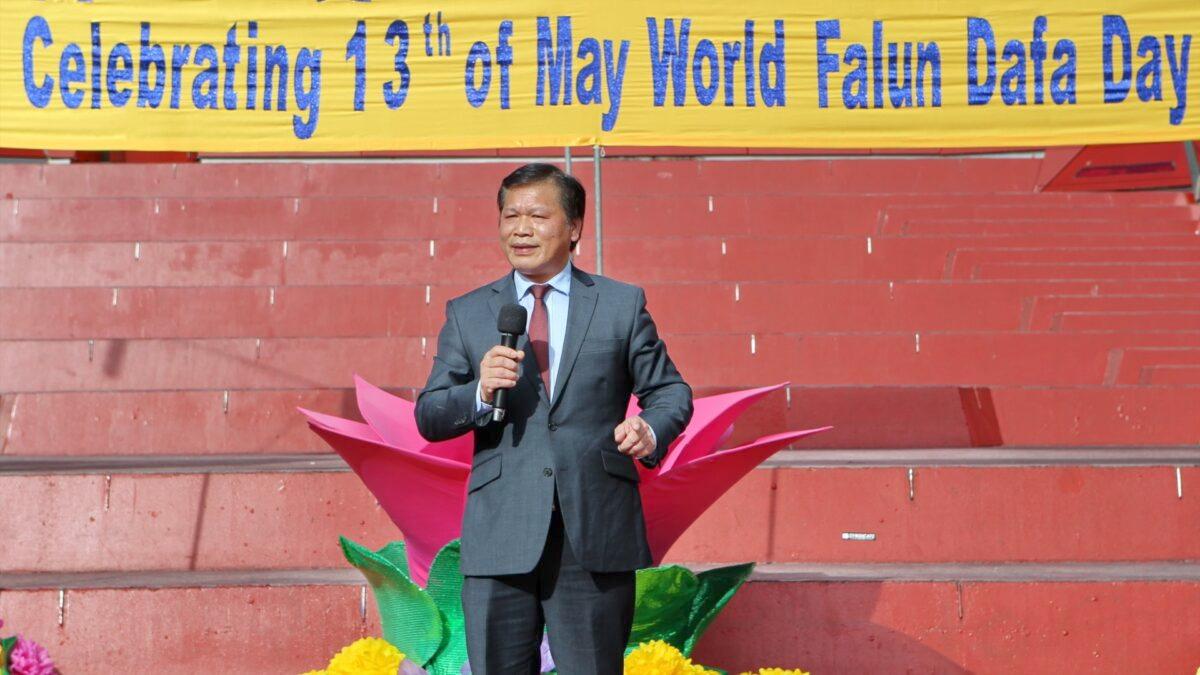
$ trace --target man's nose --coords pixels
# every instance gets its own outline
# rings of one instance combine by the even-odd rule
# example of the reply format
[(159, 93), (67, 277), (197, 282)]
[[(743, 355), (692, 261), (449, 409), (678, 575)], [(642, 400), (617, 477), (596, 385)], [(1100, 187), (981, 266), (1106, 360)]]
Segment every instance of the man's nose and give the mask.
[(522, 236), (532, 236), (534, 231), (532, 227), (532, 224), (530, 219), (526, 217), (519, 217), (517, 220), (516, 226), (513, 231), (515, 235)]

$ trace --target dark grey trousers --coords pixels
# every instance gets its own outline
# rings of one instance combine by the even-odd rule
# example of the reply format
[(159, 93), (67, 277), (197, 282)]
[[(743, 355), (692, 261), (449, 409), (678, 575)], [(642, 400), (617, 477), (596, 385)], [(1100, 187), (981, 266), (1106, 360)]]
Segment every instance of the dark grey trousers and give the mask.
[(462, 591), (468, 654), (472, 675), (532, 675), (539, 672), (541, 640), (544, 626), (548, 633), (550, 650), (561, 675), (620, 675), (623, 671), (623, 654), (632, 626), (635, 591), (635, 572), (593, 573), (579, 567), (564, 531), (558, 509), (553, 512), (542, 555), (535, 569), (525, 574), (484, 577), (466, 576)]

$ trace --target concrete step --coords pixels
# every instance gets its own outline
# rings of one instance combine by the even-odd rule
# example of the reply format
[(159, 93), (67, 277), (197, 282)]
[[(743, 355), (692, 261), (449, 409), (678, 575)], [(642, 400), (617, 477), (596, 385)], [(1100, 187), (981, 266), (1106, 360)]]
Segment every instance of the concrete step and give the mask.
[[(429, 195), (493, 197), (503, 176), (527, 160), (513, 157), (479, 161), (471, 160), (320, 162), (227, 162), (207, 164), (150, 164), (6, 165), (0, 168), (0, 181), (13, 198), (149, 196), (199, 197), (320, 195), (366, 197), (422, 196)], [(1032, 193), (1041, 160), (956, 158), (844, 160), (840, 159), (758, 161), (754, 160), (698, 161), (686, 158), (649, 161), (638, 159), (605, 161), (603, 187), (607, 195), (675, 192), (679, 194), (750, 194), (792, 192), (798, 185), (811, 192), (862, 193), (862, 185), (870, 185), (872, 192), (958, 193), (1003, 192)], [(590, 186), (590, 171), (582, 171), (579, 179)]]
[[(1119, 446), (1138, 447), (1193, 444), (1200, 435), (1200, 420), (1192, 412), (1200, 407), (1200, 387), (1175, 385), (1051, 387), (877, 386), (797, 386), (770, 394), (750, 408), (735, 426), (730, 443), (744, 443), (766, 434), (827, 424), (834, 429), (803, 441), (805, 449), (986, 448), (990, 446)], [(0, 428), (5, 428), (0, 458), (10, 455), (52, 456), (141, 455), (324, 453), (329, 448), (296, 417), (296, 405), (361, 421), (352, 388), (299, 388), (291, 389), (24, 392), (0, 395)], [(695, 387), (697, 397), (748, 387), (744, 383), (735, 387)], [(409, 401), (416, 395), (412, 387), (388, 387)], [(1153, 376), (1161, 379), (1171, 366), (1159, 364)]]
[(1049, 218), (1029, 213), (1016, 213), (1021, 218), (1006, 218), (1003, 213), (972, 217), (943, 214), (939, 216), (930, 215), (896, 223), (885, 222), (876, 230), (883, 235), (912, 236), (972, 236), (982, 238), (996, 238), (1034, 235), (1068, 237), (1139, 236), (1182, 234), (1196, 235), (1197, 217), (1193, 210), (1165, 213), (1159, 213), (1157, 217), (1147, 217), (1151, 214), (1128, 213), (1116, 218), (1109, 218), (1111, 214), (1101, 208), (1085, 210), (1072, 219), (1057, 217)]
[[(874, 236), (988, 235), (1127, 236), (1162, 234), (1194, 234), (1196, 215), (1185, 205), (1114, 204), (1103, 194), (1087, 201), (1035, 194), (1022, 196), (1015, 208), (1013, 195), (817, 193), (796, 189), (784, 194), (696, 194), (646, 193), (603, 196), (603, 222), (605, 237), (722, 235), (727, 236), (837, 235)], [(0, 200), (0, 241), (50, 242), (356, 239), (494, 237), (498, 215), (495, 196), (465, 197), (434, 193), (416, 196), (317, 196), (301, 192), (290, 196), (252, 196), (171, 197), (167, 196), (30, 197)], [(594, 232), (594, 208), (585, 212), (585, 232)]]
[(735, 673), (769, 664), (787, 667), (802, 667), (814, 673), (1058, 673), (1098, 672), (1190, 673), (1200, 661), (1200, 619), (1194, 609), (1200, 601), (1200, 583), (1191, 578), (1165, 581), (1042, 581), (975, 582), (971, 581), (920, 582), (854, 581), (753, 582), (744, 587), (712, 625), (693, 655), (696, 662), (716, 664)]
[(1124, 263), (1117, 262), (1099, 263), (1071, 263), (1011, 262), (1007, 263), (984, 263), (978, 267), (974, 278), (990, 280), (1003, 279), (1023, 280), (1044, 279), (1084, 279), (1088, 280), (1107, 279), (1200, 279), (1200, 269), (1194, 263), (1156, 262)]
[[(1090, 229), (1100, 232), (1140, 232), (1147, 224), (1160, 223), (1183, 227), (1190, 223), (1194, 225), (1200, 213), (1193, 207), (1181, 202), (1168, 205), (1111, 206), (1094, 208), (1078, 205), (1058, 205), (1036, 204), (1024, 199), (1014, 199), (1007, 205), (980, 203), (947, 209), (932, 199), (924, 204), (915, 205), (905, 204), (887, 207), (882, 217), (882, 234), (935, 234), (975, 232), (983, 233), (1054, 232), (1086, 231)], [(985, 227), (967, 225), (973, 221), (984, 221), (991, 224)], [(1035, 230), (1038, 222), (1051, 226)], [(1157, 229), (1152, 226), (1144, 231), (1153, 232)]]
[[(1140, 247), (1135, 240), (1117, 240), (1103, 246), (1039, 246), (1039, 237), (1005, 238), (1005, 248), (1036, 248), (1040, 250), (1005, 253), (967, 237), (734, 236), (614, 237), (605, 241), (606, 274), (634, 283), (717, 281), (886, 281), (999, 278), (1068, 279), (1143, 278), (1196, 279), (1197, 239), (1188, 236), (1150, 237)], [(224, 241), (0, 242), (0, 288), (45, 287), (372, 285), (440, 284), (471, 288), (503, 275), (494, 241), (486, 237), (437, 239)], [(578, 262), (584, 269), (593, 269), (594, 248), (582, 246)], [(987, 249), (969, 254), (959, 249)]]
[(1200, 294), (1112, 294), (1104, 296), (1084, 294), (1064, 294), (1060, 295), (1038, 295), (1028, 299), (1028, 306), (1021, 327), (1032, 330), (1059, 330), (1086, 329), (1088, 325), (1082, 318), (1091, 315), (1137, 312), (1150, 314), (1140, 325), (1148, 326), (1159, 325), (1156, 320), (1167, 321), (1165, 317), (1174, 314), (1189, 314), (1200, 310)]
[[(1158, 560), (1200, 559), (1200, 542), (1191, 536), (1200, 513), (1200, 502), (1188, 496), (1200, 482), (1200, 449), (981, 450), (856, 453), (798, 450), (777, 457), (743, 479), (693, 525), (668, 553), (667, 561), (735, 562), (741, 559), (775, 562), (951, 562)], [(336, 457), (211, 457), (101, 458), (6, 458), (0, 462), (0, 486), (9, 504), (0, 531), (8, 545), (0, 558), (0, 570), (7, 572), (264, 569), (338, 567), (341, 561), (338, 534), (377, 548), (401, 535), (359, 480)]]
[[(1194, 332), (1104, 332), (1088, 333), (1038, 332), (790, 333), (676, 333), (661, 331), (675, 362), (692, 387), (734, 387), (749, 383), (796, 381), (812, 386), (1081, 386), (1128, 383), (1119, 370), (1126, 351), (1146, 348), (1193, 349), (1200, 337)], [(320, 388), (342, 388), (356, 372), (382, 387), (413, 387), (426, 381), (437, 340), (431, 337), (153, 339), (137, 340), (0, 340), (0, 364), (9, 392), (136, 391)]]
[[(647, 301), (661, 330), (698, 333), (716, 325), (737, 326), (754, 333), (802, 331), (1063, 330), (1062, 312), (1127, 311), (1191, 311), (1200, 305), (1200, 281), (1129, 281), (851, 281), (781, 282), (699, 281), (646, 284)], [(473, 288), (472, 284), (457, 284), (225, 286), (39, 287), (0, 288), (0, 339), (133, 338), (174, 337), (314, 337), (436, 334), (444, 320), (445, 302)], [(1167, 316), (1162, 327), (1151, 320), (1126, 326), (1122, 330), (1178, 328)], [(788, 299), (790, 312), (777, 311), (780, 297)]]
[(1145, 264), (1168, 263), (1174, 264), (1187, 263), (1195, 265), (1200, 262), (1200, 245), (1190, 247), (1110, 246), (1036, 247), (996, 246), (976, 246), (957, 248), (949, 255), (946, 266), (946, 278), (965, 279), (978, 277), (982, 268), (990, 265), (1010, 263), (1069, 264), (1088, 263)]
[[(1200, 602), (1200, 574), (1195, 563), (1040, 565), (1012, 563), (1001, 566), (929, 566), (761, 565), (713, 623), (693, 654), (695, 661), (739, 672), (766, 666), (801, 667), (819, 673), (894, 671), (898, 665), (916, 672), (959, 673), (982, 672), (1188, 672), (1200, 658), (1200, 622), (1193, 608)], [(323, 666), (338, 649), (361, 636), (381, 634), (375, 605), (358, 572), (348, 567), (331, 571), (233, 572), (218, 576), (199, 572), (168, 576), (149, 573), (44, 579), (0, 593), (0, 611), (10, 628), (48, 647), (62, 672), (85, 671), (100, 661), (113, 672), (291, 674)]]
[[(1143, 321), (1122, 326), (1123, 331), (1195, 330), (1191, 323), (1174, 321), (1173, 313), (1191, 314), (1200, 309), (1200, 293), (1093, 295), (1088, 284), (1054, 285), (1070, 294), (1045, 296), (1046, 287), (1037, 281), (1022, 283), (859, 282), (855, 283), (732, 282), (658, 283), (646, 286), (647, 302), (661, 331), (692, 333), (733, 326), (748, 333), (948, 331), (1056, 331), (1088, 329), (1077, 316), (1082, 313), (1150, 312)], [(360, 284), (341, 286), (197, 286), (0, 288), (0, 339), (56, 339), (423, 336), (436, 335), (445, 319), (445, 302), (465, 290), (460, 286), (428, 286), (417, 284), (390, 286)], [(788, 311), (778, 311), (781, 297), (787, 299)]]

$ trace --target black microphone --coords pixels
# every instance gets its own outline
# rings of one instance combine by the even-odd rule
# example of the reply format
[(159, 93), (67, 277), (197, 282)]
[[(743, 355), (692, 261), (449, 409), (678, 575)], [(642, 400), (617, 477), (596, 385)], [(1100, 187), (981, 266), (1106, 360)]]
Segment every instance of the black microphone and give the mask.
[[(515, 349), (517, 338), (525, 333), (527, 318), (527, 310), (519, 304), (511, 303), (502, 307), (498, 316), (497, 326), (501, 339), (500, 344), (506, 348)], [(492, 416), (493, 421), (501, 422), (505, 419), (507, 405), (506, 401), (508, 388), (498, 388), (494, 393), (494, 398)]]

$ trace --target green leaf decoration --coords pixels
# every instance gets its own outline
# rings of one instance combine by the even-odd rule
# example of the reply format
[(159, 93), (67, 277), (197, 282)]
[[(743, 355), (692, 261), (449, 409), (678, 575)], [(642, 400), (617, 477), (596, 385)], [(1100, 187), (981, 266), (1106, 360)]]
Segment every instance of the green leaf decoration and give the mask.
[(702, 634), (748, 578), (755, 567), (755, 563), (746, 563), (711, 569), (698, 574), (699, 589), (693, 600), (693, 607), (689, 621), (688, 635), (681, 650), (685, 656), (689, 656)]
[(411, 574), (408, 563), (405, 541), (394, 541), (387, 544), (375, 553), (383, 557), (393, 564), (403, 575), (403, 576), (411, 581)]
[(17, 637), (11, 636), (0, 640), (0, 675), (9, 675), (8, 665), (9, 655), (14, 647)]
[(406, 566), (402, 571), (384, 551), (388, 551), (393, 557), (397, 549), (390, 543), (377, 553), (344, 537), (339, 537), (344, 554), (348, 561), (362, 572), (372, 589), (381, 618), (383, 637), (419, 665), (424, 666), (436, 656), (447, 636), (443, 617), (429, 595), (409, 579)]
[(467, 661), (467, 652), (465, 634), (465, 622), (461, 597), (463, 578), (460, 569), (460, 541), (455, 539), (445, 545), (437, 554), (430, 569), (426, 590), (445, 620), (446, 639), (441, 650), (427, 669), (431, 675), (458, 675)]
[[(375, 552), (344, 537), (339, 537), (343, 552), (348, 561), (361, 571), (371, 586), (381, 617), (383, 637), (428, 671), (429, 675), (458, 675), (467, 661), (464, 618), (461, 597), (463, 578), (460, 567), (460, 541), (455, 539), (441, 549), (432, 563), (426, 588), (422, 589), (411, 581), (404, 542), (390, 542)], [(633, 625), (626, 655), (640, 643), (658, 639), (673, 645), (687, 658), (706, 629), (751, 574), (754, 562), (711, 569), (697, 574), (679, 564), (637, 570)]]
[(670, 565), (638, 570), (636, 574), (636, 587), (634, 617), (627, 654), (640, 643), (658, 639), (666, 642), (682, 651), (687, 636), (694, 597), (699, 587), (697, 576), (683, 566)]
[(754, 562), (716, 568), (697, 574), (681, 566), (671, 565), (638, 570), (634, 622), (626, 652), (626, 656), (641, 643), (653, 640), (662, 640), (675, 647), (685, 656), (689, 657), (703, 633), (753, 571)]

